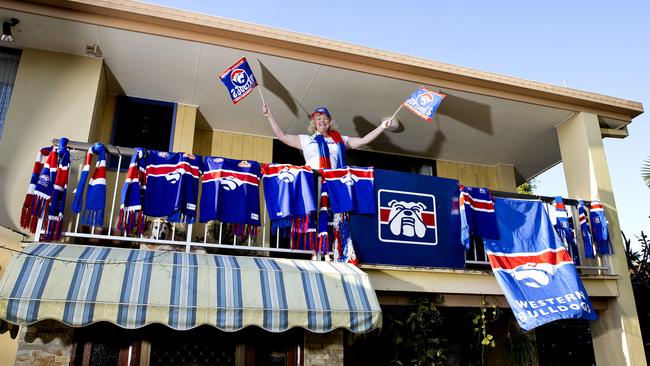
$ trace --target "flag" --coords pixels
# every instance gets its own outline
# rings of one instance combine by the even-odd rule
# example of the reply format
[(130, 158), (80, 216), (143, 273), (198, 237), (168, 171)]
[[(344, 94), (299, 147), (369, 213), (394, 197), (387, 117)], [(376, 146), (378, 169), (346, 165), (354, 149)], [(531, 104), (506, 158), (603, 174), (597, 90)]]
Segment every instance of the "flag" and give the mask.
[(577, 318), (591, 320), (597, 320), (597, 315), (578, 275), (571, 257), (551, 224), (542, 202), (536, 201), (495, 198), (495, 208), (499, 230), (499, 240), (485, 239), (485, 248), (495, 276), (521, 328), (526, 331), (555, 320)]
[(402, 104), (407, 108), (420, 117), (430, 122), (434, 114), (442, 101), (447, 96), (444, 94), (432, 92), (422, 87), (415, 92)]
[(235, 104), (244, 98), (253, 91), (253, 90), (258, 84), (248, 63), (245, 56), (223, 72), (219, 77), (228, 90), (233, 103)]

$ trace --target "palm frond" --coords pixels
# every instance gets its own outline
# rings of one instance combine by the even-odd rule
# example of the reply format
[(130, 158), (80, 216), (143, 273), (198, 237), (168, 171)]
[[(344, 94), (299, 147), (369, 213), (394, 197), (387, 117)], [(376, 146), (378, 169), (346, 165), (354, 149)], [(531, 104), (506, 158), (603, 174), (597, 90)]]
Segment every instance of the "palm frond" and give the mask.
[(646, 185), (650, 188), (650, 157), (646, 158), (646, 159), (641, 167), (641, 174), (642, 178)]

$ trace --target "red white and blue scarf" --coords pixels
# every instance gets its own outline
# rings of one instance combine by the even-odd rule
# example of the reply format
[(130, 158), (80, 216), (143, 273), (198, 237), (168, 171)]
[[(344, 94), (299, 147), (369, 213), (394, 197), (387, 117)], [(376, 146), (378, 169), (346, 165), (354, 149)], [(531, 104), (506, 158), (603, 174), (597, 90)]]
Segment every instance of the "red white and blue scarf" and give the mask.
[(341, 168), (347, 165), (346, 162), (346, 148), (345, 143), (342, 137), (338, 131), (333, 130), (329, 131), (329, 135), (334, 142), (338, 144), (338, 157), (337, 166), (332, 167), (330, 157), (329, 148), (325, 137), (318, 133), (314, 136), (314, 140), (317, 142), (319, 151), (319, 164), (321, 169), (337, 168)]
[(559, 236), (566, 248), (570, 251), (573, 260), (576, 265), (580, 265), (579, 251), (575, 239), (573, 231), (573, 223), (569, 216), (568, 212), (561, 196), (556, 196), (554, 199), (553, 206), (556, 212), (556, 224), (555, 228)]
[(35, 185), (29, 221), (36, 219), (42, 218), (46, 219), (44, 223), (46, 240), (59, 240), (61, 233), (70, 163), (70, 155), (67, 148), (68, 138), (61, 138), (59, 144), (59, 148), (52, 148), (49, 153), (48, 157), (42, 168)]
[(103, 224), (105, 208), (106, 192), (106, 156), (104, 144), (97, 143), (88, 150), (79, 183), (75, 192), (75, 196), (72, 205), (73, 212), (77, 213), (81, 212), (84, 188), (89, 173), (93, 155), (97, 155), (97, 161), (90, 181), (86, 198), (86, 208), (81, 219), (81, 224), (92, 226), (100, 226)]
[(594, 258), (595, 256), (589, 225), (587, 218), (587, 215), (583, 200), (579, 200), (578, 211), (579, 209), (579, 223), (581, 234), (583, 241), (585, 256), (587, 258)]
[(32, 215), (32, 206), (34, 203), (36, 186), (44, 166), (44, 158), (48, 156), (52, 150), (52, 146), (48, 147), (44, 147), (39, 150), (36, 156), (27, 192), (23, 204), (21, 215), (21, 228), (29, 228), (31, 233), (35, 233), (38, 220), (38, 215)]
[(146, 182), (145, 169), (142, 161), (146, 155), (146, 150), (142, 148), (136, 148), (134, 154), (131, 159), (124, 185), (122, 189), (120, 211), (118, 223), (118, 229), (131, 233), (136, 228), (135, 235), (139, 236), (143, 233), (144, 225), (144, 218), (142, 212), (143, 192), (146, 187)]

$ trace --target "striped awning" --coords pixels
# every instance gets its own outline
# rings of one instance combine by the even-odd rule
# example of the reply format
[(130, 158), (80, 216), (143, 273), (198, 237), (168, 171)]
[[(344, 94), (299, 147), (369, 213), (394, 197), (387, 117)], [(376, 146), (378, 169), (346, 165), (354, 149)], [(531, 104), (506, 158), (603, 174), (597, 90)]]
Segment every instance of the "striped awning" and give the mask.
[(253, 324), (271, 332), (282, 332), (296, 326), (318, 333), (344, 328), (356, 333), (365, 333), (381, 326), (381, 312), (377, 298), (366, 274), (354, 266), (341, 263), (172, 252), (57, 244), (33, 244), (26, 249), (24, 254), (15, 254), (0, 282), (0, 318), (15, 324), (26, 325), (45, 319), (54, 319), (74, 327), (83, 326), (100, 321), (107, 321), (122, 327), (132, 329), (155, 323), (165, 324), (177, 330), (184, 330), (207, 324), (225, 331), (236, 331)]

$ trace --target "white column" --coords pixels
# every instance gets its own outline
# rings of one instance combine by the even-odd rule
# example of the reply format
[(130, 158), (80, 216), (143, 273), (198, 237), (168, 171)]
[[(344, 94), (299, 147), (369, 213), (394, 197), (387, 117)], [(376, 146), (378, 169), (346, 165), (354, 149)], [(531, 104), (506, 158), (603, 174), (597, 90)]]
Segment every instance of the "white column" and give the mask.
[(587, 200), (600, 199), (604, 206), (609, 224), (609, 231), (615, 252), (610, 261), (612, 273), (620, 276), (617, 282), (619, 296), (609, 301), (607, 310), (599, 312), (599, 319), (591, 324), (593, 344), (597, 365), (646, 365), (644, 351), (631, 283), (628, 270), (613, 191), (597, 116), (589, 113), (578, 113), (557, 127), (559, 142), (569, 196), (573, 198), (581, 198)]

